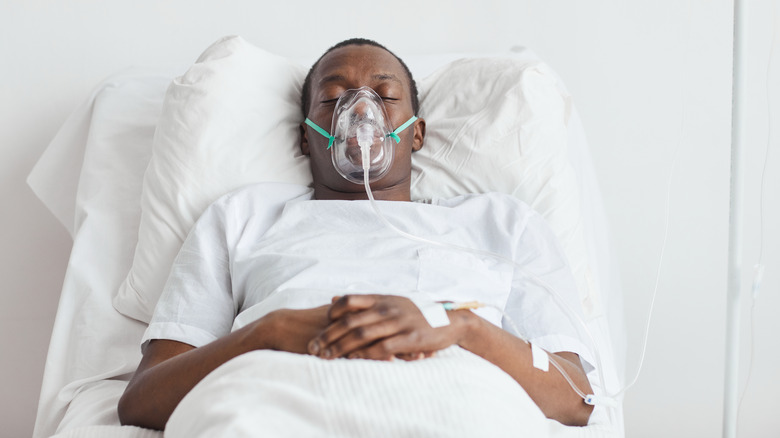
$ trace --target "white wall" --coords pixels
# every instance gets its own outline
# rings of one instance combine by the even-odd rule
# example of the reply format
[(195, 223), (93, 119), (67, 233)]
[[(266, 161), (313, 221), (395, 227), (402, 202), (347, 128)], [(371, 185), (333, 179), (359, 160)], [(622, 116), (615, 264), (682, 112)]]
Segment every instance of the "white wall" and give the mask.
[[(723, 389), (730, 117), (731, 6), (728, 2), (662, 0), (651, 2), (609, 0), (538, 2), (436, 2), (420, 0), (370, 4), (345, 0), (325, 2), (282, 1), (271, 6), (249, 1), (211, 2), (137, 0), (120, 2), (36, 0), (0, 2), (0, 173), (0, 291), (0, 422), (3, 436), (27, 436), (31, 433), (47, 347), (70, 245), (67, 233), (36, 199), (23, 180), (65, 118), (100, 79), (129, 65), (188, 64), (210, 43), (224, 34), (238, 34), (277, 53), (310, 58), (344, 37), (363, 36), (380, 40), (401, 55), (448, 51), (499, 51), (518, 44), (533, 48), (561, 74), (576, 100), (587, 130), (614, 234), (625, 288), (629, 346), (629, 375), (635, 369), (659, 259), (667, 184), (675, 149), (679, 155), (672, 179), (669, 241), (661, 269), (660, 286), (645, 365), (640, 380), (625, 398), (627, 436), (674, 436), (716, 436), (720, 434)], [(774, 143), (768, 162), (764, 216), (764, 255), (767, 268), (763, 293), (755, 313), (755, 343), (753, 373), (740, 418), (742, 437), (776, 436), (780, 421), (776, 411), (780, 380), (776, 371), (780, 350), (774, 334), (780, 332), (780, 322), (771, 311), (780, 308), (780, 217), (780, 151), (776, 148), (780, 126), (780, 83), (772, 82)], [(750, 2), (749, 38), (748, 127), (744, 264), (749, 267), (756, 261), (759, 241), (758, 192), (768, 124), (766, 110), (766, 71), (772, 35), (773, 5), (767, 0)], [(743, 320), (743, 364), (748, 364), (747, 300)], [(778, 77), (779, 48), (775, 50), (773, 76)]]

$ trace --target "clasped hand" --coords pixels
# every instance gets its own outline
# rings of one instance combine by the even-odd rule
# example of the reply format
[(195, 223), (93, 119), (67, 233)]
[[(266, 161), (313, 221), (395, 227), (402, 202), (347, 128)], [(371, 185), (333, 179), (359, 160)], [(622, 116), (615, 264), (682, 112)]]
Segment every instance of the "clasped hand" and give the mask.
[(463, 332), (463, 325), (453, 318), (450, 325), (432, 329), (415, 303), (405, 297), (385, 295), (348, 295), (341, 297), (336, 297), (328, 310), (329, 325), (308, 343), (308, 353), (323, 358), (356, 358), (382, 360), (391, 360), (395, 358), (413, 360), (431, 356), (437, 351), (457, 343)]

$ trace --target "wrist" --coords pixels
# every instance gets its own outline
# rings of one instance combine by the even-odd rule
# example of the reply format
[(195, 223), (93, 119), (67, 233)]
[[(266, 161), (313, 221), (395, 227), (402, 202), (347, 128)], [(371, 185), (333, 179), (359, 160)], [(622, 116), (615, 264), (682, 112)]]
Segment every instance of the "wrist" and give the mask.
[(457, 344), (461, 347), (467, 350), (471, 350), (473, 345), (480, 339), (480, 335), (483, 319), (469, 310), (464, 309), (448, 312), (452, 324), (456, 326), (457, 334)]
[(250, 351), (267, 349), (272, 350), (278, 350), (279, 346), (277, 340), (280, 338), (276, 335), (278, 331), (278, 323), (279, 319), (276, 311), (272, 311), (259, 319), (249, 324), (240, 330), (242, 332), (241, 343), (246, 351)]

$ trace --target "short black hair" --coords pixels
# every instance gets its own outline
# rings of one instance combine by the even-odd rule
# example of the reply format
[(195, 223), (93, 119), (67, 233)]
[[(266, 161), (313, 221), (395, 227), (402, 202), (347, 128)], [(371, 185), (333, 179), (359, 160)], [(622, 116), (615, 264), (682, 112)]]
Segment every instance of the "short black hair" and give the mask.
[(412, 108), (415, 115), (419, 112), (419, 103), (417, 87), (410, 70), (401, 58), (400, 58), (391, 51), (382, 45), (372, 40), (361, 38), (352, 38), (338, 43), (330, 48), (319, 57), (309, 70), (306, 76), (302, 87), (301, 100), (301, 108), (305, 118), (308, 114), (308, 109), (310, 102), (311, 82), (311, 78), (321, 59), (333, 50), (347, 46), (354, 45), (367, 45), (376, 47), (385, 50), (396, 58), (403, 68), (407, 76), (410, 86)]

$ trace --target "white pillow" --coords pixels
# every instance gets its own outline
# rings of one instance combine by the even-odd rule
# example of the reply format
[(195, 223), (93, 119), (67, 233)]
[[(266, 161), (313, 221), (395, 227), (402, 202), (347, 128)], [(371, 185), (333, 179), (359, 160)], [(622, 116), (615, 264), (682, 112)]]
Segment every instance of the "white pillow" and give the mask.
[(143, 182), (139, 236), (132, 267), (113, 301), (114, 307), (124, 315), (149, 323), (173, 261), (190, 228), (208, 205), (219, 196), (249, 183), (265, 181), (277, 181), (308, 185), (311, 180), (307, 157), (302, 156), (297, 145), (300, 110), (300, 90), (306, 70), (303, 66), (257, 48), (239, 37), (226, 37), (211, 45), (183, 76), (175, 79), (168, 88), (153, 142), (152, 155)]
[[(153, 154), (143, 182), (141, 225), (133, 266), (114, 300), (114, 307), (127, 316), (149, 322), (174, 259), (189, 230), (204, 209), (218, 197), (246, 184), (263, 181), (289, 182), (308, 185), (311, 181), (307, 158), (299, 152), (300, 90), (307, 68), (254, 47), (239, 37), (226, 37), (209, 47), (185, 75), (175, 80), (168, 89), (153, 145)], [(420, 82), (421, 114), (427, 121), (427, 134), (424, 148), (413, 155), (412, 198), (446, 197), (467, 192), (501, 191), (514, 194), (536, 208), (550, 223), (562, 243), (578, 279), (587, 315), (589, 296), (586, 280), (587, 266), (576, 183), (566, 156), (566, 128), (567, 100), (558, 89), (553, 75), (543, 64), (508, 58), (464, 60), (452, 63)]]
[(567, 157), (567, 123), (570, 107), (570, 97), (563, 92), (553, 71), (539, 60), (503, 57), (462, 59), (452, 63), (420, 81), (421, 116), (426, 120), (427, 132), (423, 149), (413, 155), (412, 193), (414, 198), (450, 197), (466, 193), (502, 192), (512, 194), (530, 205), (543, 216), (556, 234), (574, 273), (586, 317), (590, 319), (598, 314), (601, 308), (591, 277), (583, 231), (582, 213), (576, 175)]

